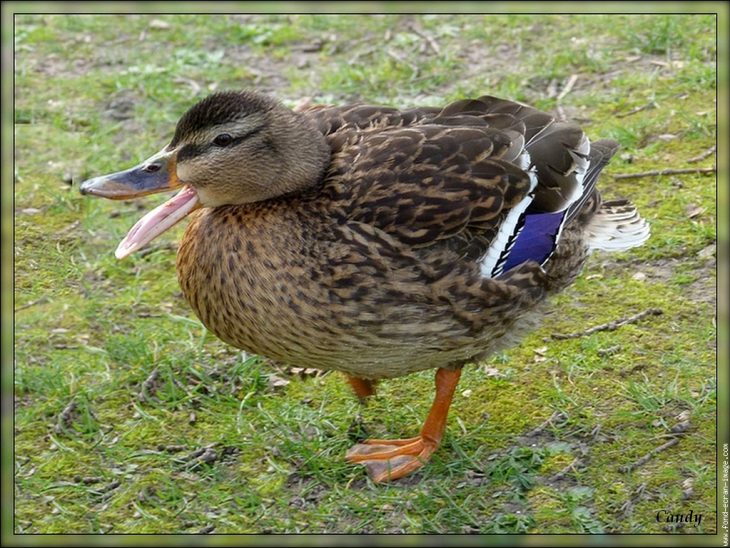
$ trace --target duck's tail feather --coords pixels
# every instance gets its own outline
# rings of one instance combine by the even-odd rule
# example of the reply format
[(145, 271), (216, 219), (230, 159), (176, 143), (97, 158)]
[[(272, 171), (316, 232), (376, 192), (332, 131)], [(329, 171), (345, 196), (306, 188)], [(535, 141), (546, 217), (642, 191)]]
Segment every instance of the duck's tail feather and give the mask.
[(647, 221), (640, 216), (635, 206), (626, 200), (617, 200), (604, 202), (586, 226), (586, 231), (588, 235), (588, 243), (590, 250), (617, 251), (623, 251), (642, 245), (650, 237), (650, 226)]

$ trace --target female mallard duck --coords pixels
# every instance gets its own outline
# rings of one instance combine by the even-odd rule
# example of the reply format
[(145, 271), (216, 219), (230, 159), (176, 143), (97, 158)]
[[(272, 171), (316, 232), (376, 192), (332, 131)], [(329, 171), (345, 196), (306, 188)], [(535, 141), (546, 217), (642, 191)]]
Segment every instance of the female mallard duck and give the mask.
[(367, 440), (348, 451), (348, 461), (365, 463), (374, 481), (394, 480), (420, 468), (439, 445), (462, 366), (503, 348), (530, 330), (545, 298), (572, 283), (592, 249), (623, 250), (642, 244), (649, 236), (648, 226), (628, 201), (602, 202), (594, 184), (618, 146), (613, 140), (590, 143), (581, 128), (524, 105), (487, 96), (453, 103), (444, 108), (399, 109), (360, 105), (342, 107), (312, 106), (296, 112), (261, 94), (246, 91), (215, 93), (192, 107), (179, 121), (170, 145), (134, 168), (83, 182), (81, 193), (123, 200), (183, 186), (178, 194), (142, 218), (121, 242), (115, 255), (122, 259), (195, 211), (178, 251), (177, 268), (181, 290), (204, 325), (222, 340), (238, 348), (296, 366), (344, 371), (360, 399), (374, 393), (374, 381), (436, 367), (436, 398), (418, 437), (400, 440)]

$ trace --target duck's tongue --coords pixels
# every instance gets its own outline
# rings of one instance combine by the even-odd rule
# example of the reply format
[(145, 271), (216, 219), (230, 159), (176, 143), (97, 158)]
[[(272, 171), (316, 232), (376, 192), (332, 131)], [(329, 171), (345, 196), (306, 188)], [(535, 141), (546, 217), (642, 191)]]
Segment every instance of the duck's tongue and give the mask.
[(121, 242), (115, 252), (115, 256), (119, 259), (126, 257), (146, 244), (162, 233), (170, 228), (199, 206), (197, 193), (191, 186), (186, 186), (172, 198), (148, 213), (136, 223)]

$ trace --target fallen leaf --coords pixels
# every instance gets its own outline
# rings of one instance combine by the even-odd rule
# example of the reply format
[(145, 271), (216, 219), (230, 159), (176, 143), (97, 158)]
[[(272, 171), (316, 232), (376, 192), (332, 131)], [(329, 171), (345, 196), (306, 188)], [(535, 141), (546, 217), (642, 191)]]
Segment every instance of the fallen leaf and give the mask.
[(694, 204), (689, 204), (686, 209), (686, 213), (689, 218), (694, 218), (700, 215), (705, 212), (705, 208)]
[(691, 416), (691, 414), (689, 410), (684, 410), (676, 416), (676, 419), (681, 422), (683, 422), (689, 420)]
[(716, 244), (712, 244), (700, 250), (697, 254), (698, 257), (703, 259), (708, 258), (715, 256), (716, 252)]
[(642, 281), (646, 279), (646, 274), (642, 272), (636, 272), (631, 278), (637, 281)]
[(290, 383), (290, 381), (281, 377), (271, 374), (268, 379), (269, 387), (273, 389), (283, 388)]
[(161, 30), (165, 30), (169, 29), (171, 25), (165, 21), (157, 19), (153, 19), (149, 24), (149, 28)]
[(79, 226), (80, 222), (80, 221), (76, 220), (71, 223), (62, 229), (56, 232), (56, 234), (63, 234), (67, 232), (71, 231), (75, 229)]

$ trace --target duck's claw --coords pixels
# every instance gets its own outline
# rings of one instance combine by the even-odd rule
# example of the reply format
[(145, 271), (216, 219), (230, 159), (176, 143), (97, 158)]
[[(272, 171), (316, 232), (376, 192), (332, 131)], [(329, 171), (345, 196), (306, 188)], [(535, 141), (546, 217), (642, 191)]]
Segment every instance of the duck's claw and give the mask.
[(406, 439), (390, 440), (367, 440), (350, 448), (346, 456), (347, 461), (353, 463), (360, 463), (366, 466), (367, 471), (372, 480), (376, 483), (395, 480), (405, 476), (421, 468), (428, 460), (437, 447), (437, 443), (426, 440), (420, 437)]

